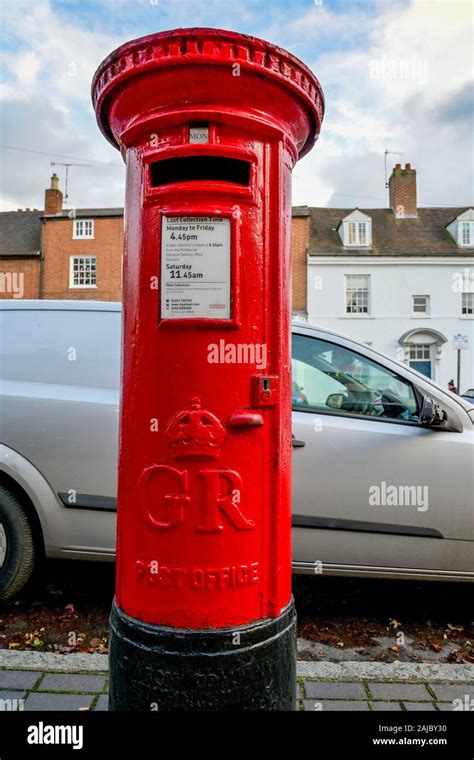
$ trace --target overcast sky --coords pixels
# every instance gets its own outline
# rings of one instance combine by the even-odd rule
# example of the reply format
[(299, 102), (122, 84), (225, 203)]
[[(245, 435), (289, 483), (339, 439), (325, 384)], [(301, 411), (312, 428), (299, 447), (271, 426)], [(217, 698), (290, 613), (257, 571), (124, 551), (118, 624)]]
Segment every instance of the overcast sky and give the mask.
[(124, 172), (120, 156), (99, 133), (90, 99), (90, 81), (102, 58), (123, 42), (153, 32), (182, 26), (204, 26), (226, 28), (261, 37), (290, 50), (312, 68), (322, 84), (327, 103), (321, 136), (313, 151), (295, 167), (293, 178), (293, 203), (340, 207), (381, 207), (389, 205), (384, 184), (384, 150), (402, 153), (388, 156), (389, 169), (397, 162), (410, 162), (418, 172), (418, 205), (464, 206), (473, 204), (473, 2), (467, 0), (171, 0), (2, 0), (1, 145), (2, 176), (0, 210), (43, 207), (43, 193), (53, 169), (59, 174), (64, 191), (64, 166), (51, 168), (51, 161), (92, 164), (69, 170), (69, 205), (77, 207), (123, 206)]

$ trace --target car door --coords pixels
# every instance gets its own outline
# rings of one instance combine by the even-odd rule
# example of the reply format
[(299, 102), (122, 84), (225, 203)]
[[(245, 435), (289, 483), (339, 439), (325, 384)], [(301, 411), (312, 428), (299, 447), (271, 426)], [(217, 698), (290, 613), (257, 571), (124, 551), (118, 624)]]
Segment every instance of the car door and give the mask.
[(121, 314), (118, 305), (90, 307), (49, 305), (45, 303), (39, 308), (14, 308), (2, 311), (1, 347), (2, 351), (2, 442), (19, 453), (36, 467), (50, 485), (58, 501), (57, 509), (47, 517), (59, 549), (112, 554), (114, 549), (117, 443), (118, 424)]
[(445, 574), (474, 571), (473, 561), (474, 535), (472, 493), (472, 431), (465, 433), (425, 427), (419, 423), (420, 398), (411, 381), (379, 361), (368, 358), (361, 346), (328, 333), (293, 334), (293, 495), (294, 561), (301, 568), (320, 562), (329, 567), (402, 568), (423, 573), (434, 569)]

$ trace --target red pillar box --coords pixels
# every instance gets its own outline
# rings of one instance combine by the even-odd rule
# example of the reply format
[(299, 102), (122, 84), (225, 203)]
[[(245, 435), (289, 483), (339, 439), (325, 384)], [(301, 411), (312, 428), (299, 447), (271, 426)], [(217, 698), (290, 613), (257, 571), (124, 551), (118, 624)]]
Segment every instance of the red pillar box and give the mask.
[(293, 709), (295, 689), (295, 616), (291, 593), (291, 489), (290, 254), (291, 171), (297, 159), (310, 150), (319, 133), (323, 112), (323, 95), (317, 79), (305, 65), (285, 51), (253, 37), (212, 29), (179, 29), (131, 41), (112, 53), (96, 71), (92, 91), (98, 122), (105, 137), (121, 151), (127, 167), (123, 358), (118, 507), (117, 588), (111, 619), (111, 709)]

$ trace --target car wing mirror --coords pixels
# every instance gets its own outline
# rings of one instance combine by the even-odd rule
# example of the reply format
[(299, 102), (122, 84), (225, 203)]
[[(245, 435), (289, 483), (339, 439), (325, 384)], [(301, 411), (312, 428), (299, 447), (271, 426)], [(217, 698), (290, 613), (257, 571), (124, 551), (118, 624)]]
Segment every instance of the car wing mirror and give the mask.
[(434, 426), (443, 424), (447, 421), (447, 417), (446, 413), (431, 397), (423, 396), (420, 415), (419, 418), (420, 424), (424, 426)]
[(332, 409), (341, 409), (343, 405), (345, 398), (344, 394), (338, 393), (333, 393), (328, 396), (326, 402), (326, 406)]

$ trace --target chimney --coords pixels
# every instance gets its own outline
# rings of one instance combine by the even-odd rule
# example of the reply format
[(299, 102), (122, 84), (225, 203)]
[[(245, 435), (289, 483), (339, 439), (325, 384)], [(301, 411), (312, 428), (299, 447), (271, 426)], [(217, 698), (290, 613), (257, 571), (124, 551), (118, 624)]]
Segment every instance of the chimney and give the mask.
[(54, 215), (62, 212), (63, 196), (62, 192), (59, 189), (59, 177), (54, 173), (51, 178), (51, 187), (45, 190), (44, 213), (46, 215)]
[(413, 218), (417, 216), (416, 187), (416, 171), (411, 168), (411, 164), (407, 163), (404, 169), (401, 168), (401, 164), (396, 164), (389, 179), (389, 197), (390, 207), (397, 218)]

